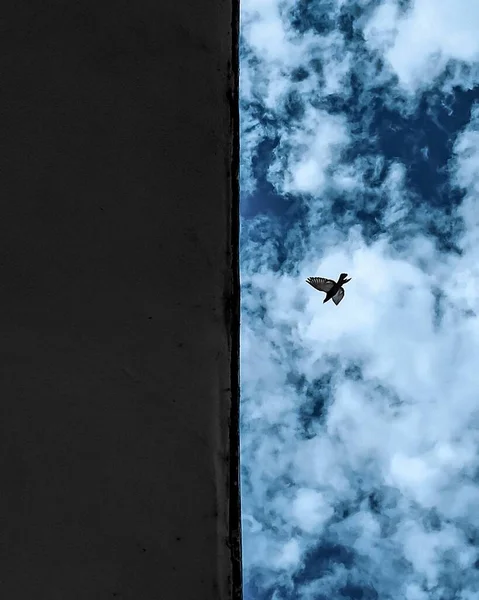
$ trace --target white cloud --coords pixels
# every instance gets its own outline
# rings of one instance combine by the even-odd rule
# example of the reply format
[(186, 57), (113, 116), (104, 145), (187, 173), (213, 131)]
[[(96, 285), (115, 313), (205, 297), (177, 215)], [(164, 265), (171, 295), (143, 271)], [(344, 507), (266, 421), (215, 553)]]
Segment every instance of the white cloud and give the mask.
[(326, 500), (321, 492), (315, 490), (304, 488), (300, 488), (297, 492), (292, 507), (292, 511), (293, 517), (301, 529), (307, 533), (317, 533), (321, 532), (323, 526), (335, 512)]
[(281, 548), (277, 555), (273, 559), (273, 565), (278, 568), (289, 569), (293, 567), (297, 567), (299, 563), (301, 553), (299, 544), (297, 540), (291, 539), (286, 542)]
[[(309, 107), (300, 123), (283, 134), (280, 144), (276, 152), (278, 158), (272, 162), (269, 172), (269, 179), (274, 181), (276, 188), (288, 193), (320, 194), (328, 180), (328, 172), (338, 154), (338, 149), (344, 147), (349, 139), (346, 125), (343, 119), (331, 116), (324, 112)], [(286, 161), (281, 159), (286, 155)]]
[(462, 61), (466, 63), (476, 63), (479, 59), (479, 4), (465, 0), (442, 0), (438, 2), (431, 0), (415, 0), (410, 10), (404, 13), (400, 12), (397, 3), (393, 0), (387, 0), (380, 4), (365, 28), (365, 35), (369, 46), (381, 52), (399, 79), (401, 85), (408, 91), (412, 92), (421, 87), (428, 87), (445, 68), (450, 60)]

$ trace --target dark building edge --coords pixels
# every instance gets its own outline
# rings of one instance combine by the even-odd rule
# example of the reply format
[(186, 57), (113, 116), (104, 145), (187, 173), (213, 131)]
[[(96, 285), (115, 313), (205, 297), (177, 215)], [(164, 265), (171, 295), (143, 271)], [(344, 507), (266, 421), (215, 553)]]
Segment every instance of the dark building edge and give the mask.
[(232, 599), (242, 600), (242, 554), (240, 468), (240, 379), (239, 375), (240, 355), (240, 292), (239, 247), (240, 212), (239, 175), (240, 148), (239, 131), (239, 23), (240, 11), (239, 0), (231, 0), (232, 19), (231, 24), (231, 61), (229, 71), (229, 84), (228, 95), (230, 110), (231, 148), (230, 191), (231, 203), (229, 241), (231, 279), (231, 286), (227, 293), (229, 297), (229, 308), (226, 312), (227, 326), (230, 337), (230, 374), (231, 400), (229, 424), (230, 465), (229, 504), (229, 542), (232, 565)]

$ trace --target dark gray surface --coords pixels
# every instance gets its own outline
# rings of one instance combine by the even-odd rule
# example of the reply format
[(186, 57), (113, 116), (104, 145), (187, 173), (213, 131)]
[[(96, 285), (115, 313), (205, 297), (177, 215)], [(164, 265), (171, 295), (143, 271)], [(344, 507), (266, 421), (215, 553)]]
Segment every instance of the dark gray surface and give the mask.
[(238, 505), (235, 499), (237, 435), (237, 362), (236, 127), (234, 25), (236, 5), (225, 2), (89, 2), (29, 2), (18, 0), (2, 5), (1, 62), (0, 379), (0, 596), (5, 599), (92, 600), (114, 597), (135, 600), (228, 599), (239, 580)]

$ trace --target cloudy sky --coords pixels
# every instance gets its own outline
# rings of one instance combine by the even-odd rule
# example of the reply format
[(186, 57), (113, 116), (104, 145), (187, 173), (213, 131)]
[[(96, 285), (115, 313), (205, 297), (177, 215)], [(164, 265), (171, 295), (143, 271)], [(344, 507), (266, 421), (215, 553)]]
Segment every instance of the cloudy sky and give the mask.
[[(244, 600), (478, 600), (479, 596), (479, 0), (241, 0), (241, 266), (242, 290), (241, 373), (241, 412)], [(309, 275), (336, 278), (341, 271), (352, 276), (341, 305), (321, 304), (324, 296), (303, 282)]]

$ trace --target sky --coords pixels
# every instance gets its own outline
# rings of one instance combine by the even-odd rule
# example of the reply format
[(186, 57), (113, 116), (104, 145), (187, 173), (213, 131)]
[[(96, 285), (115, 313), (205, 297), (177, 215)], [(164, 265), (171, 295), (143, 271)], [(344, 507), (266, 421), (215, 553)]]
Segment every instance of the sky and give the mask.
[[(468, 0), (241, 0), (240, 85), (241, 143), (240, 189), (241, 193), (241, 466), (244, 600), (479, 600), (479, 34), (479, 2)], [(305, 283), (306, 276), (337, 278), (342, 271), (351, 277), (340, 305), (322, 303), (324, 296)]]

